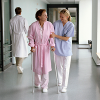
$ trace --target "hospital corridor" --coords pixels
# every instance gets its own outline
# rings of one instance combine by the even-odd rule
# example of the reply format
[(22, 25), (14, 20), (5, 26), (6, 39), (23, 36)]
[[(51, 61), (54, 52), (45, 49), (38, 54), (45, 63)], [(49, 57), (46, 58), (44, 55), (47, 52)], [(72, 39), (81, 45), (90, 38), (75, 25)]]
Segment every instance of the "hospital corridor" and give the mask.
[[(0, 0), (0, 100), (100, 100), (100, 27), (100, 0)], [(56, 64), (57, 70), (54, 69)], [(60, 87), (58, 89), (57, 83)], [(32, 74), (32, 69), (33, 71), (33, 77)], [(34, 52), (32, 57), (32, 52)], [(39, 78), (41, 74), (41, 79)], [(34, 88), (34, 93), (32, 92)], [(58, 78), (55, 76), (58, 75)], [(59, 89), (59, 94), (58, 92)]]

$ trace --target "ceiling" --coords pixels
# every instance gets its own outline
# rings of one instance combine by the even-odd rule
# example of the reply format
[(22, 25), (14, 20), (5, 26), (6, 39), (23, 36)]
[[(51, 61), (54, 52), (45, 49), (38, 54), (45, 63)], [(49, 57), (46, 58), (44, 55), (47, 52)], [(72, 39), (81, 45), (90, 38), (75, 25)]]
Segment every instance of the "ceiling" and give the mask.
[(40, 0), (48, 4), (59, 4), (72, 3), (77, 3), (81, 0)]
[[(79, 3), (80, 0), (40, 0), (48, 4), (74, 4)], [(76, 13), (76, 9), (75, 8), (72, 8), (68, 9), (71, 13)], [(57, 8), (60, 9), (64, 9), (62, 8)]]

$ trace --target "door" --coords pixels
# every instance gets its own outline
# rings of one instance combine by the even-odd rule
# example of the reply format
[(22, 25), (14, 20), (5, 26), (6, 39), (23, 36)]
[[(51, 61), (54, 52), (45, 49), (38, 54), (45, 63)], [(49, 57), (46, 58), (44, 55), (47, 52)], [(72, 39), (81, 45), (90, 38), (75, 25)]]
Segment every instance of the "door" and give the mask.
[(74, 25), (74, 37), (72, 37), (73, 42), (74, 41), (77, 41), (78, 40), (78, 36), (77, 32), (78, 34), (77, 29), (77, 8), (68, 8), (69, 11), (71, 16), (71, 21)]

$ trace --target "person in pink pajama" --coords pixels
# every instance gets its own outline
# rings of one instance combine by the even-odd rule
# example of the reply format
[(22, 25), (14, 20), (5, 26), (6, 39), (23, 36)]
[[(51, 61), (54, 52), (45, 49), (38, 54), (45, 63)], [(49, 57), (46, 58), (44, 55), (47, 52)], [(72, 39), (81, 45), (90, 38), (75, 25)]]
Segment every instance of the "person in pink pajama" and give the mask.
[(37, 21), (34, 22), (30, 25), (28, 33), (29, 45), (30, 47), (31, 45), (31, 52), (34, 52), (33, 57), (33, 72), (35, 72), (35, 87), (40, 87), (40, 85), (43, 91), (43, 93), (48, 92), (48, 88), (49, 76), (49, 71), (53, 70), (51, 68), (50, 50), (50, 45), (51, 47), (51, 51), (55, 51), (55, 47), (54, 49), (55, 45), (54, 40), (53, 38), (50, 38), (50, 33), (51, 35), (53, 31), (54, 33), (54, 28), (51, 22), (47, 21), (47, 14), (45, 9), (41, 9), (37, 11), (35, 16), (37, 20)]

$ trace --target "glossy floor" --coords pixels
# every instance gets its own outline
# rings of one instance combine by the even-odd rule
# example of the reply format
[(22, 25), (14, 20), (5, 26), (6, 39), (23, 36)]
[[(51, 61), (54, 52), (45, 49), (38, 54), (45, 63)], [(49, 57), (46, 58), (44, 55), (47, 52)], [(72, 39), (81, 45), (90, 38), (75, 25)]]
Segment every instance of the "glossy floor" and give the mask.
[(43, 93), (42, 94), (41, 89), (35, 88), (35, 92), (36, 93), (32, 94), (32, 84), (31, 79), (32, 81), (31, 70), (31, 55), (27, 58), (24, 60), (23, 64), (24, 72), (22, 75), (17, 73), (17, 71), (16, 66), (12, 66), (5, 71), (0, 73), (0, 100), (100, 100), (100, 67), (95, 65), (95, 64), (91, 56), (91, 52), (90, 49), (78, 49), (78, 45), (77, 44), (73, 44), (73, 53), (70, 70), (69, 80), (69, 84), (66, 93), (63, 93), (57, 94), (56, 80), (55, 75), (55, 71), (53, 57), (53, 53), (51, 53), (52, 70), (49, 75), (50, 80), (49, 83), (49, 88), (48, 93)]

